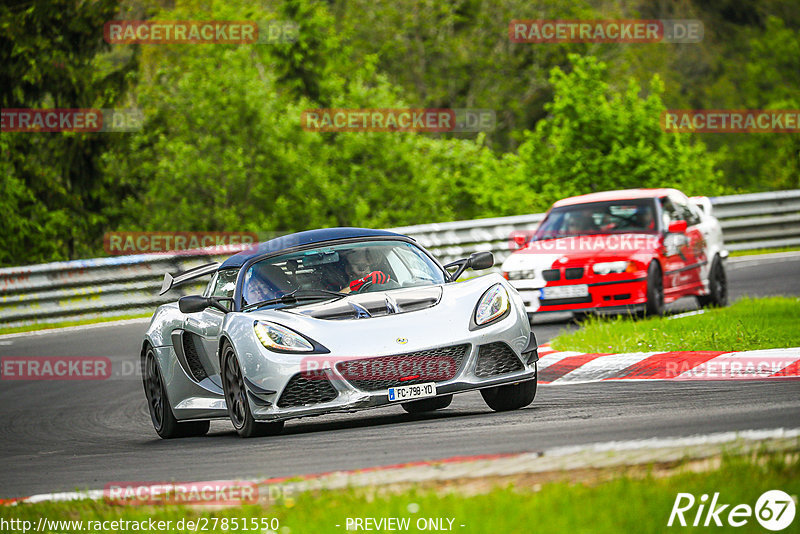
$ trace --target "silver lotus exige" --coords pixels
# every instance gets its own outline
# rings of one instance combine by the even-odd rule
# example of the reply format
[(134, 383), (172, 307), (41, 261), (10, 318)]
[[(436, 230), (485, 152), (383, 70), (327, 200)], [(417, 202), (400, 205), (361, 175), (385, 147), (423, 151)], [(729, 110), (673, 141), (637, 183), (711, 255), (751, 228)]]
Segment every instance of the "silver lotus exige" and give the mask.
[(295, 233), (260, 244), (227, 259), (175, 275), (166, 274), (162, 294), (181, 284), (211, 275), (203, 296), (185, 296), (156, 310), (144, 338), (141, 353), (144, 388), (154, 428), (161, 438), (203, 435), (209, 430), (209, 419), (228, 418), (242, 437), (279, 433), (287, 419), (372, 408), (396, 403), (412, 414), (448, 407), (454, 394), (477, 389), (493, 411), (518, 409), (533, 402), (537, 385), (537, 345), (519, 294), (503, 277), (493, 273), (456, 283), (465, 269), (487, 269), (493, 265), (492, 253), (482, 252), (444, 266), (409, 237), (386, 231), (351, 228), (336, 228)]

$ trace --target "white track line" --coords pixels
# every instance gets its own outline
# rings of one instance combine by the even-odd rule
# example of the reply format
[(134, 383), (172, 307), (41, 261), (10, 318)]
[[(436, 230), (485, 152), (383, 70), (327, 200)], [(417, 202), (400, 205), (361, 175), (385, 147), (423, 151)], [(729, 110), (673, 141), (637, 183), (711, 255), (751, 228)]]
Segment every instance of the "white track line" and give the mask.
[(150, 317), (138, 318), (113, 321), (103, 321), (103, 322), (57, 328), (48, 328), (40, 330), (35, 330), (27, 332), (22, 332), (0, 335), (0, 340), (12, 339), (53, 334), (67, 333), (86, 330), (90, 329), (135, 324), (146, 323), (150, 321)]
[[(362, 470), (340, 471), (325, 474), (304, 476), (297, 482), (278, 482), (267, 480), (253, 480), (240, 482), (255, 482), (261, 485), (290, 487), (299, 492), (311, 490), (343, 488), (347, 487), (486, 477), (584, 468), (589, 467), (631, 465), (710, 456), (720, 453), (719, 445), (755, 442), (769, 440), (790, 440), (800, 438), (800, 428), (776, 429), (734, 431), (678, 437), (602, 442), (584, 445), (557, 447), (540, 452), (535, 451), (509, 455), (492, 459), (478, 458), (447, 462), (443, 460), (434, 460), (421, 465), (401, 466)], [(16, 501), (29, 503), (66, 501), (84, 499), (103, 499), (104, 490), (90, 490), (81, 492), (66, 492), (39, 494)], [(650, 454), (640, 454), (644, 451), (657, 451)], [(624, 453), (616, 457), (610, 453)], [(712, 448), (700, 449), (707, 446)]]

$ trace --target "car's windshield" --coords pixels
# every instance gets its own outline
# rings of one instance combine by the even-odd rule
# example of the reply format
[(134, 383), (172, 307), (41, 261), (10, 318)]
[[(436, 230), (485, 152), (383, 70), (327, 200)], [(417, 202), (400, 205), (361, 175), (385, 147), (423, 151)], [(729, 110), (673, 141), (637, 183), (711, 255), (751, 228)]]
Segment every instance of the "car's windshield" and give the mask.
[(635, 199), (633, 200), (599, 202), (566, 206), (552, 209), (535, 233), (534, 240), (539, 240), (570, 236), (609, 233), (619, 233), (638, 232), (653, 233), (658, 231), (658, 223), (656, 219), (655, 205), (652, 199)]
[[(243, 289), (244, 306), (275, 299), (301, 289), (305, 299), (313, 298), (312, 292), (316, 290), (320, 299), (332, 298), (332, 294), (323, 292), (360, 293), (445, 283), (445, 275), (435, 262), (414, 244), (402, 241), (381, 240), (329, 245), (293, 252), (262, 260), (250, 266), (245, 274)], [(281, 306), (292, 305), (296, 303), (280, 303), (275, 305)]]

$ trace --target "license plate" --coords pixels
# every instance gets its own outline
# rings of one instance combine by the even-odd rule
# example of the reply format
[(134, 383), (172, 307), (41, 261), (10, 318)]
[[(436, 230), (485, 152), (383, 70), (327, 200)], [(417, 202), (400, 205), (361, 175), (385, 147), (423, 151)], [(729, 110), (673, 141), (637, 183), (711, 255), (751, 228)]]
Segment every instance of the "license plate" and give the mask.
[(429, 383), (425, 383), (405, 386), (401, 386), (388, 388), (388, 401), (405, 401), (422, 398), (431, 397), (436, 395), (436, 387), (435, 383), (431, 382)]
[(553, 299), (559, 299), (584, 297), (589, 296), (588, 285), (584, 284), (580, 284), (576, 285), (546, 287), (542, 288), (542, 300)]

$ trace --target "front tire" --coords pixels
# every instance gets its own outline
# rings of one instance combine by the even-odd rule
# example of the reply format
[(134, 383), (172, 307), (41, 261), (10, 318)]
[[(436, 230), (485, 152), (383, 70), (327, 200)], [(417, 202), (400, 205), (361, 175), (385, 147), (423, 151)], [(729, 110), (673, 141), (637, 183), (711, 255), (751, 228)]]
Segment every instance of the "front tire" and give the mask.
[(498, 412), (515, 410), (522, 408), (531, 404), (535, 397), (537, 389), (538, 377), (520, 383), (486, 388), (480, 390), (482, 396), (487, 405), (493, 410)]
[(451, 404), (453, 398), (452, 394), (432, 398), (400, 403), (405, 411), (411, 414), (423, 413), (445, 408)]
[(654, 261), (648, 266), (647, 283), (647, 300), (644, 312), (645, 316), (663, 316), (664, 312), (664, 300), (663, 275), (660, 267), (658, 263)]
[(283, 430), (284, 421), (264, 423), (256, 421), (253, 416), (249, 404), (240, 366), (232, 346), (226, 342), (223, 347), (223, 354), (221, 365), (223, 389), (229, 417), (235, 429), (240, 436), (246, 438), (279, 434)]
[(142, 375), (144, 388), (152, 423), (157, 434), (164, 439), (200, 436), (205, 435), (208, 431), (211, 423), (207, 420), (203, 421), (178, 422), (173, 413), (167, 397), (166, 390), (155, 353), (153, 348), (148, 346), (147, 350), (142, 359)]
[(724, 266), (718, 256), (714, 260), (709, 275), (709, 294), (697, 296), (698, 304), (702, 307), (725, 307), (728, 303), (728, 295), (727, 278)]

